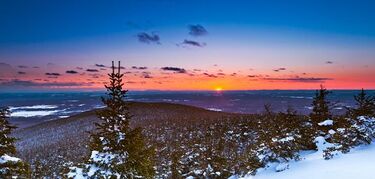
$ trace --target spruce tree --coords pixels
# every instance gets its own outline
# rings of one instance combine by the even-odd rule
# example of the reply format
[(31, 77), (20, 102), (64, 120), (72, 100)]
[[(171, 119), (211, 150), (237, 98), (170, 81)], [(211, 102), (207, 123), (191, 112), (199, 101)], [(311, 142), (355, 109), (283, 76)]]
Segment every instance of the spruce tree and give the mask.
[(365, 91), (363, 88), (362, 88), (359, 94), (353, 97), (355, 98), (357, 108), (351, 109), (349, 109), (349, 112), (352, 117), (365, 116), (369, 117), (373, 117), (375, 114), (375, 99), (373, 96), (369, 96)]
[(310, 114), (310, 118), (314, 128), (316, 131), (318, 136), (319, 135), (326, 135), (330, 127), (323, 125), (318, 124), (331, 119), (332, 119), (332, 116), (329, 109), (330, 107), (330, 103), (327, 99), (327, 97), (331, 92), (326, 89), (321, 85), (321, 86), (320, 90), (317, 90), (312, 104), (313, 105), (313, 109), (311, 113)]
[(9, 114), (9, 110), (5, 108), (6, 109), (0, 109), (0, 178), (25, 178), (30, 175), (29, 174), (29, 169), (27, 164), (23, 162), (18, 158), (10, 156), (16, 154), (16, 149), (14, 145), (14, 143), (16, 139), (10, 136), (11, 132), (17, 127), (10, 125), (7, 119)]
[(152, 178), (154, 175), (154, 165), (153, 160), (154, 152), (153, 148), (148, 147), (142, 133), (142, 129), (138, 127), (134, 129), (130, 127), (130, 120), (132, 116), (129, 114), (128, 104), (125, 100), (127, 90), (123, 90), (123, 84), (122, 80), (123, 76), (120, 71), (120, 61), (117, 73), (112, 61), (112, 73), (108, 74), (110, 81), (108, 85), (105, 85), (108, 97), (102, 99), (102, 101), (107, 107), (97, 112), (97, 115), (101, 122), (95, 124), (97, 128), (96, 132), (91, 134), (91, 144), (90, 142), (91, 155), (86, 167), (86, 171), (81, 172), (85, 174), (80, 174), (78, 168), (72, 168), (76, 171), (71, 171), (68, 176), (76, 179), (78, 175), (88, 176), (90, 178), (124, 178), (128, 179), (139, 178)]
[(363, 143), (367, 144), (371, 143), (373, 137), (375, 137), (375, 121), (373, 117), (375, 117), (375, 98), (366, 94), (366, 93), (363, 88), (360, 93), (358, 95), (354, 96), (354, 98), (357, 104), (357, 108), (351, 109), (349, 109), (349, 117), (346, 118), (352, 123), (351, 127), (354, 134), (355, 138), (352, 140), (357, 142), (356, 146), (357, 145)]

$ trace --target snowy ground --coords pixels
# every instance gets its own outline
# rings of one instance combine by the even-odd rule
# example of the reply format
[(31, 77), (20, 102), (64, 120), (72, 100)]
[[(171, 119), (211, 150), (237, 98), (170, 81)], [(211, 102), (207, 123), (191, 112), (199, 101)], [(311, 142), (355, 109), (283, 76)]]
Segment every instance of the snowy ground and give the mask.
[(358, 178), (365, 179), (371, 179), (375, 178), (375, 144), (371, 144), (371, 145), (359, 147), (346, 154), (341, 154), (329, 160), (323, 160), (321, 151), (300, 154), (305, 158), (303, 160), (296, 162), (289, 162), (289, 168), (281, 172), (275, 172), (276, 166), (272, 166), (266, 169), (262, 169), (254, 176), (247, 177), (244, 179), (333, 179), (337, 178), (342, 179), (354, 179)]

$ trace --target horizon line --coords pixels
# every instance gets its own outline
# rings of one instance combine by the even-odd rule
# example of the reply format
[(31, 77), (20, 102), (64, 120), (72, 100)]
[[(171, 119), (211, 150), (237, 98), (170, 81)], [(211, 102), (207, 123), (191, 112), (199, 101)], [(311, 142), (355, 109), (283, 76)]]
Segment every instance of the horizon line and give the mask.
[[(129, 91), (127, 92), (215, 92), (220, 93), (227, 92), (231, 92), (252, 91), (312, 91), (319, 90), (319, 88), (315, 88), (317, 89), (250, 89), (230, 90), (226, 90), (224, 89), (220, 91), (212, 90), (164, 90), (152, 89), (138, 90), (140, 89), (134, 90), (132, 90), (124, 89)], [(69, 92), (106, 92), (106, 90), (104, 89), (64, 89), (56, 90), (58, 89), (48, 90), (39, 89), (37, 90), (20, 90), (14, 91), (16, 90), (8, 91), (0, 91), (0, 95), (2, 93), (50, 93)], [(340, 89), (334, 88), (336, 89), (325, 88), (330, 91), (358, 91), (362, 89), (366, 91), (375, 91), (375, 88), (371, 89), (359, 88), (352, 89), (354, 88)]]

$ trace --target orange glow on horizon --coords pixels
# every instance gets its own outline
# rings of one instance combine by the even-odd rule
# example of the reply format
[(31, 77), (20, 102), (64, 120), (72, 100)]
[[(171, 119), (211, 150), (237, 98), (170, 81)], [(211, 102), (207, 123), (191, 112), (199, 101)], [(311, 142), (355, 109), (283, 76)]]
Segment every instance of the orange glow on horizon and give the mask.
[[(234, 71), (223, 70), (218, 74), (213, 70), (204, 72), (189, 70), (185, 73), (164, 72), (157, 69), (143, 70), (139, 70), (128, 68), (125, 72), (123, 80), (125, 89), (132, 90), (175, 90), (177, 91), (190, 90), (226, 91), (235, 90), (271, 90), (278, 89), (282, 90), (295, 89), (318, 89), (321, 83), (328, 89), (375, 89), (374, 71), (367, 69), (360, 70), (356, 69), (352, 69), (349, 71), (321, 72), (317, 72), (296, 76), (295, 73), (267, 73), (267, 70), (254, 72), (240, 72), (234, 73)], [(84, 70), (79, 71), (73, 67), (62, 67), (54, 70), (29, 69), (26, 76), (21, 74), (16, 76), (8, 75), (2, 79), (12, 81), (15, 84), (32, 84), (31, 88), (52, 89), (50, 90), (63, 89), (104, 90), (104, 85), (108, 80), (107, 69), (96, 72), (88, 72)], [(61, 75), (55, 76), (49, 76), (44, 73), (52, 71), (58, 72)], [(65, 69), (74, 69), (79, 73), (75, 74), (65, 73)], [(18, 87), (24, 90), (24, 85)], [(8, 88), (13, 90), (13, 87)]]
[(215, 91), (219, 92), (223, 90), (222, 87), (217, 87), (216, 86)]

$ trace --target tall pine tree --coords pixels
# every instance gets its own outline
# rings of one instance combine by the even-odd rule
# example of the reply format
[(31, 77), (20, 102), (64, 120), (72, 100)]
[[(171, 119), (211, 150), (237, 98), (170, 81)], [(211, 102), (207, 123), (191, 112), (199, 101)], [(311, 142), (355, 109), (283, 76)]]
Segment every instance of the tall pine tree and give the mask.
[(316, 131), (318, 136), (319, 135), (326, 135), (329, 129), (330, 129), (329, 125), (322, 125), (323, 122), (332, 119), (332, 115), (330, 112), (330, 103), (327, 99), (327, 96), (331, 93), (321, 85), (321, 89), (317, 90), (312, 104), (313, 106), (312, 112), (310, 114), (310, 118), (314, 128)]
[(14, 143), (16, 139), (12, 137), (10, 137), (11, 131), (17, 127), (15, 127), (9, 124), (8, 120), (7, 120), (9, 113), (8, 109), (4, 108), (6, 109), (0, 109), (0, 178), (25, 178), (29, 176), (29, 168), (27, 164), (23, 162), (18, 158), (10, 156), (10, 155), (14, 155), (16, 153), (16, 149), (14, 145)]
[(354, 96), (354, 98), (356, 102), (357, 108), (351, 109), (349, 109), (349, 112), (352, 117), (365, 116), (371, 117), (375, 115), (375, 98), (372, 96), (370, 96), (366, 93), (364, 89), (361, 89), (360, 93), (358, 95)]
[(96, 113), (101, 122), (96, 123), (97, 128), (96, 132), (91, 134), (91, 138), (92, 140), (90, 144), (91, 154), (90, 158), (86, 165), (85, 170), (81, 174), (79, 169), (75, 168), (67, 175), (72, 178), (79, 178), (78, 175), (85, 176), (89, 178), (122, 178), (130, 179), (137, 178), (152, 178), (155, 172), (153, 160), (154, 152), (153, 148), (147, 146), (146, 142), (143, 136), (141, 128), (130, 128), (130, 122), (131, 116), (128, 108), (128, 104), (125, 100), (127, 90), (123, 90), (123, 84), (122, 80), (123, 76), (120, 71), (120, 61), (117, 71), (115, 68), (112, 61), (112, 73), (108, 74), (110, 81), (106, 86), (108, 98), (102, 98), (103, 103), (107, 106), (102, 110)]

